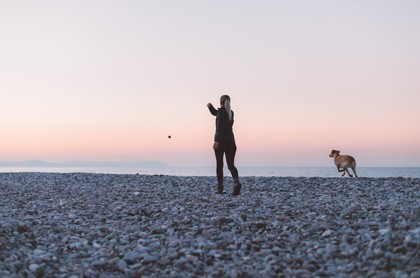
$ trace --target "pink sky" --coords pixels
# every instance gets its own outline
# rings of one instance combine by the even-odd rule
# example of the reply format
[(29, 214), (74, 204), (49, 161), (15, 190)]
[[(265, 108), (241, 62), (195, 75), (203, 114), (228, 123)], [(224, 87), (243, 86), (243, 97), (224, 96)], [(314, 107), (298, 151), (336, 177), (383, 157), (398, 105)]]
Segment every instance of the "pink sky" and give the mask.
[(0, 5), (0, 131), (0, 161), (15, 161), (38, 159), (50, 161), (81, 160), (97, 161), (114, 160), (159, 160), (174, 166), (213, 166), (215, 158), (211, 148), (214, 130), (214, 118), (206, 109), (207, 102), (217, 105), (220, 95), (226, 93), (231, 96), (236, 119), (234, 127), (238, 147), (237, 162), (238, 166), (330, 166), (332, 162), (328, 155), (333, 148), (355, 156), (359, 166), (420, 166), (420, 54), (420, 2), (413, 1), (218, 1), (64, 1), (11, 1)]

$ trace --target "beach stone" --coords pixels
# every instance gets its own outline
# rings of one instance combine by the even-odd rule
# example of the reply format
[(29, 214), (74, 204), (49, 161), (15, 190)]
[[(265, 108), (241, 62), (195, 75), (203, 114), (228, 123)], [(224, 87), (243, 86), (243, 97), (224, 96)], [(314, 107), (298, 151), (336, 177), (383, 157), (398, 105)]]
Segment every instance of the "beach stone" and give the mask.
[[(418, 277), (418, 249), (420, 245), (420, 180), (405, 178), (365, 178), (351, 179), (333, 178), (243, 177), (242, 182), (249, 185), (235, 198), (228, 194), (222, 196), (215, 194), (215, 177), (184, 177), (157, 175), (119, 175), (76, 173), (64, 174), (42, 173), (0, 173), (0, 201), (3, 206), (0, 228), (0, 276), (12, 277), (245, 277), (385, 277), (392, 275), (402, 277)], [(234, 182), (227, 177), (227, 185)]]
[(0, 237), (0, 250), (7, 248), (6, 247), (6, 238), (4, 237)]
[(17, 226), (17, 231), (20, 233), (25, 233), (29, 232), (30, 228), (28, 225), (21, 225)]
[(145, 255), (143, 258), (142, 263), (145, 264), (156, 262), (158, 259), (158, 257), (150, 255)]
[(168, 247), (175, 247), (179, 245), (179, 241), (177, 240), (173, 240), (169, 242)]
[(332, 232), (331, 230), (326, 230), (326, 231), (322, 233), (322, 237), (327, 237), (331, 236)]
[(130, 264), (137, 262), (141, 258), (143, 257), (143, 253), (139, 253), (138, 251), (131, 251), (126, 254), (124, 259), (129, 263), (132, 263)]
[(122, 260), (122, 259), (118, 261), (118, 268), (119, 270), (124, 272), (127, 268), (127, 262), (126, 264), (125, 260)]
[(409, 275), (409, 278), (420, 278), (420, 270), (417, 270), (413, 272)]
[(40, 266), (37, 264), (30, 264), (28, 268), (32, 273), (34, 273), (38, 270)]

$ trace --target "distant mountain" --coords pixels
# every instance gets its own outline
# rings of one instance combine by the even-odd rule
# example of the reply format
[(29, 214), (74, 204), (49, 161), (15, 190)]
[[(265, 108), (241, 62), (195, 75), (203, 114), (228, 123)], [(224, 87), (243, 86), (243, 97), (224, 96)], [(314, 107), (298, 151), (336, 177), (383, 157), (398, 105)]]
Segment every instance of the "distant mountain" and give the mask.
[(29, 161), (17, 162), (12, 162), (4, 161), (0, 161), (0, 167), (52, 167), (56, 165), (56, 164), (48, 162), (37, 160), (27, 160)]
[(170, 166), (164, 162), (154, 161), (113, 161), (99, 162), (77, 161), (67, 161), (59, 163), (55, 163), (38, 160), (27, 160), (29, 161), (16, 162), (0, 161), (0, 167), (115, 167), (119, 168), (124, 167), (155, 168), (166, 168)]

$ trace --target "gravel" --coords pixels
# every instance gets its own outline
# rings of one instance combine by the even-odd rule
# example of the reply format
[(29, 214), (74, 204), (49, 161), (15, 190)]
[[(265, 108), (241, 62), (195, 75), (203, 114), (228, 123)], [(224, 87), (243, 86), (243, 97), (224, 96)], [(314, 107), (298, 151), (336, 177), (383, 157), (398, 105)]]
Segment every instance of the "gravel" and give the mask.
[(246, 177), (241, 179), (243, 186), (240, 196), (232, 196), (232, 179), (226, 178), (225, 195), (216, 194), (216, 177), (189, 177), (154, 175), (129, 175), (73, 173), (65, 174), (41, 173), (0, 173), (0, 277), (239, 277), (405, 277), (409, 278), (420, 277), (420, 179), (402, 178), (305, 178), (283, 177)]

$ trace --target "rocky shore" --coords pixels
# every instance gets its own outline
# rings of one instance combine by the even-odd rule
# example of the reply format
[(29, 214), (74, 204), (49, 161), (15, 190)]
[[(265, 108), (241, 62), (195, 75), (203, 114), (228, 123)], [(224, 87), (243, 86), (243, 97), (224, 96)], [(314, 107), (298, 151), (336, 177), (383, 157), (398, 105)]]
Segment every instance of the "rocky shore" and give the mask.
[(242, 179), (242, 193), (237, 197), (232, 196), (232, 180), (226, 177), (225, 195), (216, 195), (216, 177), (193, 177), (133, 175), (25, 173), (0, 173), (0, 277), (220, 277), (405, 277), (409, 278), (420, 277), (420, 179), (400, 178), (317, 178), (247, 177)]

